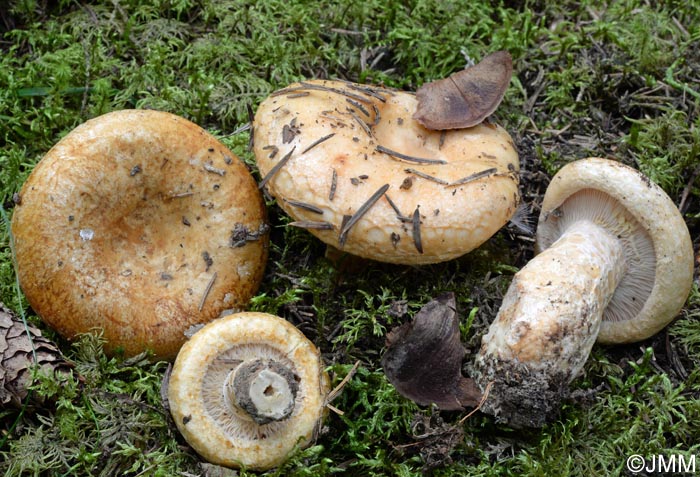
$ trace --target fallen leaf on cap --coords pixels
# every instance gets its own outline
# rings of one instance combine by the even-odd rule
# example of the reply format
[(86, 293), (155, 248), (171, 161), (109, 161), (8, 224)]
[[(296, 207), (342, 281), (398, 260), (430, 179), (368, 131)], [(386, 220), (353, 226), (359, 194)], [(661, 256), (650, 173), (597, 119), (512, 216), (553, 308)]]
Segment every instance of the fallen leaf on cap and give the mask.
[(477, 125), (494, 112), (502, 100), (510, 82), (512, 74), (512, 59), (507, 51), (497, 51), (483, 58), (481, 62), (451, 75), (446, 78), (424, 84), (416, 93), (418, 102), (413, 118), (426, 128), (436, 130), (467, 128)]

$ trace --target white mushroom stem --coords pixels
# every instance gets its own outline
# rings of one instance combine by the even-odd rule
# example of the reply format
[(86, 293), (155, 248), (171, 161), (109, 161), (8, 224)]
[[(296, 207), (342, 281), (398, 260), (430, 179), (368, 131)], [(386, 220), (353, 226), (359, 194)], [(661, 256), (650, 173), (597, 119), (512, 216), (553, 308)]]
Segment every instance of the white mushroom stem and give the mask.
[(298, 388), (298, 384), (294, 374), (288, 367), (274, 360), (255, 359), (243, 362), (230, 372), (224, 383), (223, 390), (224, 400), (232, 411), (250, 419), (261, 425), (288, 418), (293, 413)]
[(558, 402), (522, 402), (554, 399), (580, 371), (587, 358), (599, 332), (603, 313), (626, 269), (623, 247), (619, 240), (605, 229), (588, 220), (582, 220), (571, 225), (565, 233), (549, 248), (540, 253), (516, 274), (505, 296), (497, 317), (484, 337), (476, 363), (477, 381), (482, 389), (491, 381), (496, 382), (488, 400), (495, 414), (517, 414), (517, 408), (523, 405), (546, 413), (551, 404), (552, 410), (558, 407)]

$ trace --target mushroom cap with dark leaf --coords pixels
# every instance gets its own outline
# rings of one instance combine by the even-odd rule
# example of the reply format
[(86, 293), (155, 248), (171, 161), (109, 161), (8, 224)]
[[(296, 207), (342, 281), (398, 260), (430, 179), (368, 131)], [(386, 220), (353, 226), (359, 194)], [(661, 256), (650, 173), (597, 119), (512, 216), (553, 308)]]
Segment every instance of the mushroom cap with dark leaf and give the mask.
[(484, 123), (474, 127), (444, 131), (429, 131), (412, 118), (417, 102), (413, 93), (340, 81), (310, 80), (291, 85), (275, 92), (259, 105), (254, 122), (254, 153), (262, 178), (261, 184), (293, 220), (289, 225), (304, 228), (324, 242), (349, 254), (383, 262), (402, 264), (423, 264), (443, 262), (463, 255), (482, 244), (508, 222), (518, 206), (519, 161), (513, 140), (505, 130), (495, 124)]

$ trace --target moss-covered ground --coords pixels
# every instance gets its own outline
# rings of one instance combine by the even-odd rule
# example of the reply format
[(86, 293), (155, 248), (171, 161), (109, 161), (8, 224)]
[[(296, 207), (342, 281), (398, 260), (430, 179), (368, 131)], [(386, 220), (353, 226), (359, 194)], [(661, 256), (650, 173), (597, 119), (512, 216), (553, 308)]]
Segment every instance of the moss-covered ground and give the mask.
[[(34, 165), (55, 142), (80, 123), (97, 115), (121, 108), (154, 108), (185, 116), (210, 131), (244, 159), (259, 180), (248, 144), (248, 132), (235, 132), (248, 122), (248, 111), (274, 90), (303, 78), (339, 78), (415, 91), (423, 82), (447, 76), (492, 51), (506, 49), (513, 55), (515, 72), (510, 88), (493, 118), (512, 134), (521, 157), (523, 200), (533, 218), (549, 178), (565, 163), (588, 156), (613, 157), (640, 170), (665, 189), (684, 214), (697, 250), (700, 219), (700, 11), (699, 1), (538, 1), (344, 0), (336, 2), (292, 0), (5, 0), (0, 2), (0, 203), (3, 207), (0, 241), (0, 300), (33, 322), (40, 323), (18, 291), (12, 264), (7, 218), (12, 216), (13, 198)], [(333, 264), (324, 257), (325, 247), (305, 231), (285, 227), (285, 215), (270, 202), (271, 252), (265, 280), (251, 308), (281, 315), (299, 327), (321, 350), (337, 383), (358, 359), (362, 364), (334, 404), (344, 415), (331, 413), (315, 445), (299, 453), (271, 475), (516, 475), (626, 475), (625, 459), (632, 454), (695, 457), (700, 472), (700, 295), (696, 286), (678, 319), (655, 337), (634, 345), (595, 348), (582, 377), (575, 382), (576, 398), (564, 405), (559, 419), (540, 430), (515, 431), (478, 412), (460, 425), (461, 414), (420, 408), (398, 395), (384, 378), (379, 362), (387, 329), (406, 320), (429, 299), (446, 290), (457, 293), (464, 343), (474, 353), (513, 274), (532, 257), (532, 237), (510, 225), (474, 252), (451, 262), (418, 268), (367, 262)], [(98, 337), (67, 343), (40, 324), (76, 365), (83, 381), (59, 386), (50, 379), (42, 380), (33, 393), (51, 397), (44, 406), (0, 410), (0, 475), (159, 476), (228, 475), (202, 463), (176, 432), (161, 404), (159, 388), (166, 364), (104, 357)]]

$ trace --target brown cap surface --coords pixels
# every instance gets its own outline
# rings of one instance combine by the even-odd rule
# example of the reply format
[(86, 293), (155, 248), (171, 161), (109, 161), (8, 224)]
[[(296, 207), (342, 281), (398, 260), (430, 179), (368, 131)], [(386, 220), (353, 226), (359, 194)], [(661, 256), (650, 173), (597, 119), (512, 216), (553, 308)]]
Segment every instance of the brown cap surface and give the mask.
[(204, 129), (182, 118), (162, 111), (126, 110), (106, 114), (80, 125), (56, 144), (36, 166), (21, 190), (21, 204), (15, 208), (12, 223), (20, 284), (31, 306), (49, 325), (68, 338), (96, 329), (103, 330), (107, 352), (124, 351), (128, 356), (150, 349), (157, 358), (172, 359), (185, 339), (184, 331), (192, 325), (211, 321), (225, 309), (245, 307), (261, 281), (267, 253), (267, 227), (262, 199), (254, 181), (243, 163)]

